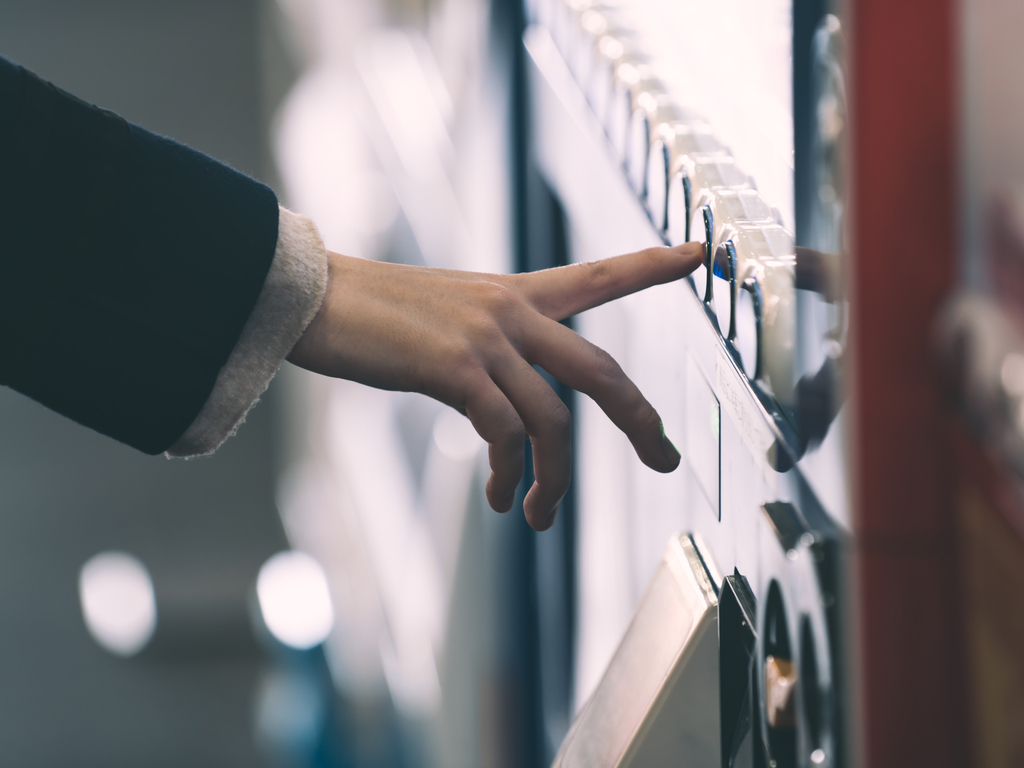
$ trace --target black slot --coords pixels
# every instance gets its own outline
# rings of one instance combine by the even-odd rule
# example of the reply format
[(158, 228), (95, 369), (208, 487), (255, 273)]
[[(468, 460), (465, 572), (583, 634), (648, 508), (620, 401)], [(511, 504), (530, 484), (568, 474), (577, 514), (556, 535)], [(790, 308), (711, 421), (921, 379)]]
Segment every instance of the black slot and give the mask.
[[(795, 549), (799, 543), (802, 535), (808, 531), (806, 524), (795, 507), (790, 502), (771, 502), (762, 505), (762, 510), (770, 522), (772, 529), (784, 550), (789, 551)], [(787, 639), (787, 654), (785, 658), (789, 658)]]
[(751, 728), (753, 708), (753, 697), (751, 674), (756, 647), (756, 603), (745, 578), (738, 573), (724, 579), (719, 605), (721, 750), (723, 768), (736, 768), (750, 765), (752, 750)]
[[(806, 752), (810, 756), (822, 748), (825, 716), (825, 702), (819, 678), (814, 636), (809, 617), (804, 616), (801, 622), (800, 639), (800, 688), (802, 708), (806, 727)], [(821, 759), (814, 761), (812, 756), (812, 762), (821, 763)]]

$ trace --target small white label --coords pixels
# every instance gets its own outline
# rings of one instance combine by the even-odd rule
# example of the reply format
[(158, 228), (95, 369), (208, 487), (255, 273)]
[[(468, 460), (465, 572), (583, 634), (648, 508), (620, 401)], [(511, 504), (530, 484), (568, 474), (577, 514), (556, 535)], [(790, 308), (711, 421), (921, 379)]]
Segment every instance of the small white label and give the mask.
[(774, 493), (776, 486), (776, 474), (770, 465), (768, 458), (769, 451), (775, 443), (775, 439), (762, 413), (743, 386), (735, 367), (723, 349), (719, 346), (716, 357), (716, 390), (723, 409), (729, 416), (735, 425), (745, 445), (762, 471), (769, 493)]

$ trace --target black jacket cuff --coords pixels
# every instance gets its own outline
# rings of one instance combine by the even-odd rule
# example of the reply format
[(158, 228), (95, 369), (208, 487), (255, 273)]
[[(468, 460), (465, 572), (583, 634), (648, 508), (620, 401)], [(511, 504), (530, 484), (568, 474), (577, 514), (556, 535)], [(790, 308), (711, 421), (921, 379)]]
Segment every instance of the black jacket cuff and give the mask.
[(274, 193), (267, 187), (195, 151), (85, 103), (0, 58), (0, 381), (77, 421), (153, 455), (167, 449), (187, 429), (205, 403), (256, 302), (272, 260), (277, 239), (278, 207)]

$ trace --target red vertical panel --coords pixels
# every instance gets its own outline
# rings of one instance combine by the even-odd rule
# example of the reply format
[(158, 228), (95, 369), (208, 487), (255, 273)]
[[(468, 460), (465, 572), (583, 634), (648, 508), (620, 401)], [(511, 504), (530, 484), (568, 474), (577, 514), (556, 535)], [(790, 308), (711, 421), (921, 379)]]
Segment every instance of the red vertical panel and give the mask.
[(953, 0), (850, 0), (851, 40), (854, 253), (851, 259), (855, 364), (853, 385), (857, 416), (854, 448), (859, 651), (855, 672), (860, 684), (859, 751), (867, 766), (965, 766), (966, 732), (954, 545), (954, 463), (949, 453), (930, 340), (935, 314), (952, 286), (957, 240), (956, 181), (957, 146), (956, 59), (957, 8)]

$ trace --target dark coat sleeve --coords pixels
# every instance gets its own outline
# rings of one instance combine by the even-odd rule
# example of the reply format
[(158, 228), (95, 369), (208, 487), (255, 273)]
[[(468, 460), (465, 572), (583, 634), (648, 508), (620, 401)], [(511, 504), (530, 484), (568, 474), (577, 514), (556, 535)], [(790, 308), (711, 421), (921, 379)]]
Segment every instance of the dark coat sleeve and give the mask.
[(83, 424), (153, 455), (166, 450), (188, 428), (208, 397), (255, 304), (274, 255), (278, 223), (277, 199), (269, 188), (201, 154), (79, 100), (0, 57), (0, 382)]

